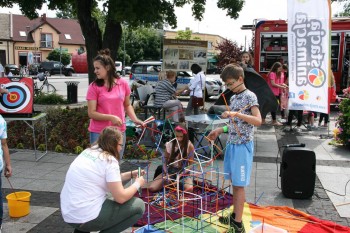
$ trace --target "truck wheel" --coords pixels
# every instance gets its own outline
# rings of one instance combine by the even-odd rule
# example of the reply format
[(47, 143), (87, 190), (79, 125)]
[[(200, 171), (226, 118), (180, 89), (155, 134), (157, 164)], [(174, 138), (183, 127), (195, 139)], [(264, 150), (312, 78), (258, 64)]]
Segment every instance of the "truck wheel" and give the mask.
[(210, 97), (208, 93), (207, 88), (205, 90), (205, 101), (209, 101), (209, 97)]

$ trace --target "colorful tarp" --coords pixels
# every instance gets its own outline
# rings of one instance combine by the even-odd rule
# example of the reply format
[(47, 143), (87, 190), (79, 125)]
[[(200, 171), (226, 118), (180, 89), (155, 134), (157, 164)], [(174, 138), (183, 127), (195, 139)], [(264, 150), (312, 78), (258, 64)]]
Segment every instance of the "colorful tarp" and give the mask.
[[(278, 228), (286, 230), (290, 233), (350, 233), (350, 227), (342, 226), (333, 222), (319, 219), (313, 216), (298, 210), (284, 206), (259, 206), (252, 204), (245, 203), (243, 218), (243, 222), (247, 233), (251, 231), (256, 226), (263, 223), (271, 225)], [(227, 225), (220, 224), (218, 221), (218, 216), (226, 215), (228, 212), (233, 210), (232, 206), (230, 209), (221, 210), (217, 212), (217, 215), (204, 214), (201, 219), (206, 219), (204, 220), (211, 225), (207, 224), (200, 225), (200, 217), (194, 218), (185, 217), (185, 218), (172, 221), (162, 222), (149, 229), (155, 230), (150, 232), (174, 232), (172, 233), (181, 232), (200, 232), (200, 229), (195, 229), (195, 227), (203, 226), (204, 232), (220, 232), (225, 233), (227, 230)], [(142, 232), (149, 232), (147, 231), (139, 231)]]

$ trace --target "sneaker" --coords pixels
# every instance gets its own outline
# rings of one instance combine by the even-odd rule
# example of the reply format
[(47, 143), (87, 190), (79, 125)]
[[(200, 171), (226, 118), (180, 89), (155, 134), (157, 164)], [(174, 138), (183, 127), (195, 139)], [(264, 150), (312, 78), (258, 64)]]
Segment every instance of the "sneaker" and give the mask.
[(234, 219), (230, 213), (229, 215), (225, 216), (219, 217), (219, 222), (222, 224), (229, 225), (229, 223), (233, 223)]
[(242, 227), (240, 228), (236, 225), (233, 223), (232, 222), (229, 228), (228, 227), (227, 233), (244, 233), (246, 232), (244, 226), (244, 225), (242, 221)]
[(303, 131), (302, 130), (300, 127), (296, 127), (295, 131), (299, 133)]
[(282, 126), (283, 124), (279, 122), (273, 122), (272, 125), (275, 126)]

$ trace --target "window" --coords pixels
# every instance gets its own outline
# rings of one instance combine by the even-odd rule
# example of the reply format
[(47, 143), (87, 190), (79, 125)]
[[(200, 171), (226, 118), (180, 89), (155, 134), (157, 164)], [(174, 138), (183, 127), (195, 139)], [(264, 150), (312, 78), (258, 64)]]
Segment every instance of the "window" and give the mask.
[(52, 34), (41, 34), (41, 38), (40, 47), (43, 48), (53, 48), (53, 39)]
[(25, 37), (26, 36), (26, 32), (24, 31), (19, 31), (20, 35), (20, 36)]
[(142, 74), (143, 72), (143, 66), (141, 65), (139, 66), (135, 66), (134, 68), (134, 72), (132, 73), (138, 74)]
[(340, 35), (334, 34), (332, 34), (331, 39), (331, 68), (333, 72), (337, 72), (339, 68), (338, 69), (338, 65), (339, 61), (338, 62), (339, 55), (340, 39)]
[(208, 40), (208, 49), (212, 49), (213, 45), (213, 42), (209, 42)]
[(268, 72), (272, 66), (275, 62), (287, 63), (288, 61), (288, 43), (287, 34), (285, 33), (262, 33), (260, 40), (261, 47), (260, 50), (260, 67), (259, 71), (262, 72)]
[(70, 40), (71, 39), (71, 35), (69, 34), (64, 34), (66, 39)]

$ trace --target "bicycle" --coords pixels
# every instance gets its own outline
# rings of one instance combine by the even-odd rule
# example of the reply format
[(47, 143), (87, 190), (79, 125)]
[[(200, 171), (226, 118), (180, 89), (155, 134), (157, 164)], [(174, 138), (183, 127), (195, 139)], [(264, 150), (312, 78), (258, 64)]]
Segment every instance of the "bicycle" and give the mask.
[(56, 88), (51, 84), (49, 83), (47, 78), (49, 75), (49, 73), (47, 72), (43, 73), (39, 73), (36, 77), (32, 77), (33, 80), (35, 80), (39, 79), (40, 82), (44, 82), (43, 83), (39, 88), (37, 81), (34, 81), (34, 95), (37, 96), (41, 95), (42, 94), (51, 94), (56, 92)]

